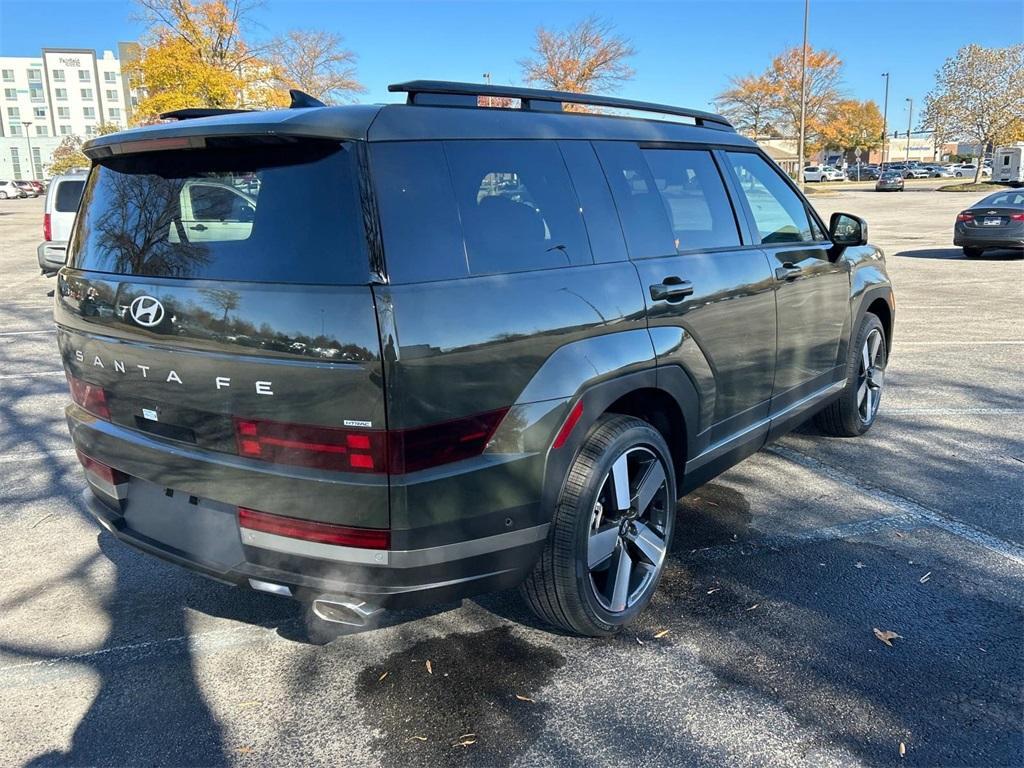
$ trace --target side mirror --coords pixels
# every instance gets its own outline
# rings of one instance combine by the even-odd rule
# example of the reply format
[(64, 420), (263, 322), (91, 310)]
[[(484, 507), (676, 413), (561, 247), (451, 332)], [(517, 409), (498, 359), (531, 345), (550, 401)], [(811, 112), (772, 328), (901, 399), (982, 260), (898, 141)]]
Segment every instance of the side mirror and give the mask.
[(831, 215), (829, 229), (830, 238), (836, 247), (841, 248), (864, 245), (868, 243), (868, 227), (865, 220), (851, 214), (836, 212)]

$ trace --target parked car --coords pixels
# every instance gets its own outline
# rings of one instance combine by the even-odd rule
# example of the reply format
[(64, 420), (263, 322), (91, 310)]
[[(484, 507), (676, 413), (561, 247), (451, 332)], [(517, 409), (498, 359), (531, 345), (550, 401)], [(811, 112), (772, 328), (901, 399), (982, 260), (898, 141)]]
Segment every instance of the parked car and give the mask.
[(804, 168), (803, 174), (805, 182), (817, 182), (840, 181), (845, 180), (843, 173), (837, 169), (827, 166), (808, 166)]
[(65, 264), (67, 243), (74, 225), (76, 215), (86, 179), (85, 171), (55, 176), (49, 185), (44, 203), (43, 226), (43, 241), (37, 248), (37, 260), (43, 275), (52, 276)]
[(994, 181), (1016, 185), (1024, 184), (1024, 141), (1016, 144), (996, 148), (994, 152), (994, 160), (996, 171), (993, 177)]
[(13, 183), (26, 194), (24, 195), (30, 198), (35, 198), (40, 195), (31, 181), (18, 180)]
[(934, 178), (950, 178), (954, 177), (954, 172), (949, 166), (939, 165), (931, 165), (926, 167), (929, 173), (929, 177)]
[(8, 180), (0, 180), (0, 199), (13, 199), (24, 198), (28, 196), (26, 192), (14, 181)]
[[(83, 150), (93, 161), (67, 264), (59, 274), (54, 317), (73, 402), (65, 413), (89, 486), (82, 503), (115, 538), (227, 583), (300, 599), (318, 619), (363, 626), (383, 608), (429, 604), (518, 585), (543, 621), (579, 635), (610, 635), (635, 618), (652, 598), (671, 548), (677, 498), (814, 415), (826, 434), (860, 436), (877, 420), (895, 307), (882, 251), (867, 244), (865, 221), (835, 212), (827, 225), (774, 162), (719, 115), (610, 97), (419, 80), (389, 87), (407, 96), (407, 104), (324, 107), (293, 96), (300, 108), (180, 121), (90, 139)], [(259, 179), (248, 236), (208, 229), (199, 241), (181, 215), (182, 192), (190, 184), (225, 183), (253, 172)], [(687, 116), (693, 124), (562, 110), (567, 103)], [(476, 108), (481, 95), (517, 99), (515, 108)], [(197, 141), (209, 129), (217, 144)]]
[(858, 180), (874, 180), (878, 179), (880, 172), (878, 166), (865, 164), (866, 165), (853, 165), (848, 167), (846, 173), (846, 178), (853, 181)]
[(885, 170), (880, 176), (875, 185), (875, 191), (903, 191), (905, 186), (903, 174), (897, 170)]
[[(953, 165), (953, 170), (955, 178), (974, 178), (977, 174), (977, 165), (972, 163)], [(991, 168), (983, 165), (981, 173), (981, 178), (991, 177)]]
[(954, 244), (963, 248), (964, 255), (968, 257), (980, 256), (986, 249), (1003, 248), (1024, 249), (1024, 190), (1005, 190), (991, 194), (957, 215), (954, 227)]
[(930, 172), (925, 166), (907, 166), (902, 172), (903, 178), (912, 178), (916, 179), (921, 178), (927, 178), (930, 176)]

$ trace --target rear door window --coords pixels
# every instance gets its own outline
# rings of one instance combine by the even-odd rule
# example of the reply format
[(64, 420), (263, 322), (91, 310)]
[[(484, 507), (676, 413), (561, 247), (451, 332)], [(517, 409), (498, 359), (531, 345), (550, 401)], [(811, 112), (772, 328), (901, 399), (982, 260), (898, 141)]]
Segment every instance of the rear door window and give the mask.
[(720, 174), (709, 151), (700, 150), (644, 149), (643, 153), (651, 170), (656, 188), (661, 197), (673, 231), (675, 248), (680, 251), (740, 246), (741, 242), (736, 220)]
[(673, 255), (676, 251), (673, 232), (656, 182), (650, 168), (638, 146), (630, 142), (601, 141), (593, 143), (615, 201), (630, 257), (636, 259)]
[(283, 146), (239, 147), (132, 154), (103, 159), (91, 172), (86, 183), (69, 265), (79, 269), (136, 276), (318, 284), (357, 284), (369, 282), (369, 271), (352, 145), (310, 141)]
[(454, 141), (444, 143), (464, 235), (469, 269), (472, 274), (506, 273), (593, 263), (578, 201), (557, 145), (551, 141)]
[(767, 244), (809, 242), (815, 239), (811, 230), (810, 218), (802, 200), (772, 167), (759, 155), (748, 152), (726, 152), (738, 186), (748, 205), (761, 242)]
[(617, 212), (603, 170), (589, 141), (559, 141), (559, 146), (569, 171), (581, 208), (595, 262), (603, 263), (628, 260), (625, 243)]
[(80, 180), (69, 180), (58, 182), (54, 203), (54, 211), (62, 213), (75, 213), (78, 209), (85, 183), (84, 179)]

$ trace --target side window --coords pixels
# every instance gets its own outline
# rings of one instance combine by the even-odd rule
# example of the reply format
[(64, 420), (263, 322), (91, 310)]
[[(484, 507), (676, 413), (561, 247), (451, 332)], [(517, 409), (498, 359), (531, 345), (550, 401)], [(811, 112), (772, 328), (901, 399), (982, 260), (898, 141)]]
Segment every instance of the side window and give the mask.
[(642, 151), (651, 170), (656, 188), (660, 194), (673, 231), (675, 247), (678, 251), (740, 246), (741, 242), (734, 214), (721, 177), (709, 151), (698, 150), (646, 149)]
[(804, 242), (813, 240), (808, 214), (801, 199), (768, 164), (763, 158), (753, 153), (727, 152), (728, 157), (739, 187), (746, 198), (762, 243), (769, 244)]
[(595, 262), (602, 263), (628, 260), (625, 243), (617, 212), (605, 177), (590, 141), (568, 141), (560, 141), (559, 145), (569, 171), (581, 208)]
[(630, 258), (635, 259), (671, 255), (676, 252), (672, 230), (660, 195), (650, 168), (638, 146), (631, 142), (601, 141), (593, 144), (603, 168), (617, 207)]
[(557, 145), (552, 141), (451, 141), (444, 144), (462, 224), (469, 269), (472, 274), (503, 273), (593, 263), (577, 199)]
[(461, 228), (442, 142), (402, 142), (370, 144), (372, 174), (380, 216), (383, 242), (389, 277), (396, 282), (415, 282), (466, 277), (468, 270)]

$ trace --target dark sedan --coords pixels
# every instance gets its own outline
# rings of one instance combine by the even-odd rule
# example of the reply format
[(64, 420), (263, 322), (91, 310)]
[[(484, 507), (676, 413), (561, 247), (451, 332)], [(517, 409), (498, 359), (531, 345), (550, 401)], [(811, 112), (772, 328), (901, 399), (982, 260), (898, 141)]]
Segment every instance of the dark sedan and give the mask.
[(885, 170), (880, 176), (875, 185), (875, 191), (904, 191), (904, 178), (900, 172), (896, 170)]
[(963, 248), (964, 255), (968, 257), (980, 256), (985, 249), (1007, 248), (1024, 249), (1024, 190), (1006, 190), (987, 196), (971, 207), (958, 214), (954, 229), (954, 244)]

